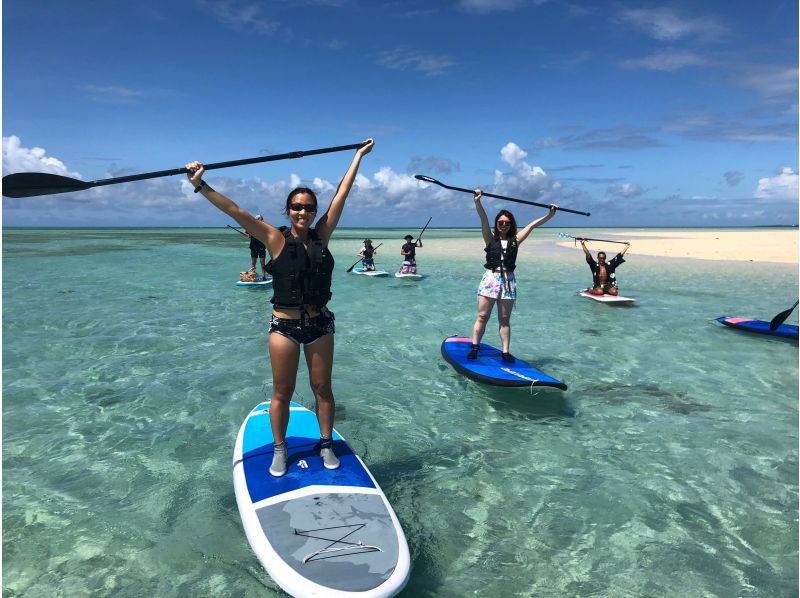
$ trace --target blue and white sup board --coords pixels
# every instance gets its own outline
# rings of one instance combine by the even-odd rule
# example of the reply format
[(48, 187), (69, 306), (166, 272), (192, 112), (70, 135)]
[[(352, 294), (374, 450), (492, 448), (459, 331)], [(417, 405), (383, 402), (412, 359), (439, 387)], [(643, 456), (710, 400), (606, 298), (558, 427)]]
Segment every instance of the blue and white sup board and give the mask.
[(236, 281), (236, 286), (267, 286), (272, 284), (273, 277), (269, 276), (265, 278), (259, 276), (255, 282)]
[(744, 331), (798, 340), (798, 325), (781, 324), (775, 331), (770, 330), (770, 322), (745, 318), (729, 317), (723, 316), (716, 319), (717, 321), (727, 326)]
[(358, 266), (351, 271), (355, 274), (377, 277), (383, 277), (388, 276), (388, 272), (380, 270), (367, 270)]
[(316, 415), (295, 402), (291, 402), (287, 439), (289, 461), (287, 474), (276, 478), (269, 473), (274, 449), (269, 417), (269, 401), (258, 405), (249, 413), (239, 431), (234, 452), (233, 471), (235, 494), (247, 538), (258, 559), (276, 583), (291, 596), (372, 597), (393, 596), (402, 590), (409, 578), (410, 558), (406, 539), (396, 515), (383, 492), (362, 461), (337, 432), (333, 432), (334, 450), (341, 462), (337, 470), (326, 470), (314, 446), (320, 437)]
[(442, 344), (441, 351), (445, 360), (452, 365), (455, 370), (467, 377), (478, 382), (499, 386), (514, 387), (529, 387), (533, 386), (557, 388), (563, 390), (567, 390), (567, 385), (560, 381), (542, 372), (533, 366), (517, 358), (515, 363), (508, 363), (502, 360), (502, 351), (483, 342), (479, 346), (478, 357), (473, 360), (467, 359), (467, 355), (471, 349), (471, 338), (454, 336), (445, 339)]

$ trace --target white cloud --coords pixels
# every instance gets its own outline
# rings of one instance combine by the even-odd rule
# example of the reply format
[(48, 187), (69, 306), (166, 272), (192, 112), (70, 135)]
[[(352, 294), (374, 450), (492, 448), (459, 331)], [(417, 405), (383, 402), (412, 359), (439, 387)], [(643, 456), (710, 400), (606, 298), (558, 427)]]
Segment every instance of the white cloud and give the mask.
[(426, 54), (405, 48), (398, 48), (396, 49), (378, 53), (378, 64), (387, 68), (395, 70), (405, 70), (410, 69), (423, 72), (429, 75), (437, 75), (441, 74), (455, 62), (447, 55), (434, 55)]
[(632, 183), (625, 183), (623, 184), (610, 184), (607, 189), (607, 195), (615, 197), (626, 198), (633, 198), (642, 195), (645, 191), (640, 185)]
[(513, 142), (508, 142), (500, 151), (502, 160), (515, 168), (528, 154)]
[(692, 52), (676, 50), (665, 50), (642, 58), (625, 60), (622, 64), (623, 68), (634, 69), (642, 69), (660, 71), (675, 71), (686, 67), (706, 65), (708, 61), (704, 57)]
[(22, 172), (41, 172), (76, 178), (81, 178), (80, 174), (69, 170), (64, 163), (56, 158), (48, 156), (45, 149), (38, 147), (28, 148), (22, 147), (20, 138), (14, 135), (2, 138), (3, 153), (2, 162), (4, 175)]
[(670, 8), (664, 7), (650, 8), (622, 10), (619, 14), (620, 19), (643, 31), (655, 39), (662, 41), (672, 41), (690, 37), (700, 38), (704, 40), (718, 38), (726, 32), (726, 27), (711, 17), (691, 18), (683, 17)]
[(459, 4), (461, 8), (468, 12), (485, 13), (496, 11), (511, 11), (523, 4), (523, 0), (460, 0)]
[(794, 66), (774, 65), (757, 65), (740, 72), (733, 80), (735, 84), (755, 92), (764, 98), (777, 100), (791, 98), (796, 98), (798, 91), (798, 68)]
[(779, 173), (773, 177), (763, 178), (759, 179), (757, 188), (754, 192), (754, 197), (758, 199), (787, 199), (798, 200), (798, 174), (793, 171), (790, 167), (783, 167)]

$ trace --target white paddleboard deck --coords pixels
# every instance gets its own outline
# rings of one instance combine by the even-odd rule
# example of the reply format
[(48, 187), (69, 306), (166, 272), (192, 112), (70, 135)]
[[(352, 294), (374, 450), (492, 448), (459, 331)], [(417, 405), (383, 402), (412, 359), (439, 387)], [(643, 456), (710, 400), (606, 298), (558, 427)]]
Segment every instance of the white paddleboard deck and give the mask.
[(341, 596), (364, 597), (394, 596), (406, 585), (410, 571), (410, 558), (407, 543), (399, 522), (388, 500), (362, 461), (334, 429), (334, 449), (341, 463), (337, 470), (326, 470), (314, 446), (320, 437), (316, 414), (295, 403), (291, 402), (287, 441), (289, 456), (288, 472), (280, 478), (269, 473), (274, 447), (269, 420), (269, 402), (258, 405), (249, 413), (239, 432), (234, 452), (233, 471), (235, 494), (248, 541), (262, 565), (279, 586), (292, 596)]
[(395, 277), (399, 278), (416, 279), (422, 279), (423, 275), (419, 274), (407, 273), (403, 273), (397, 272), (396, 274), (395, 272)]
[(626, 297), (619, 295), (610, 295), (606, 294), (602, 295), (596, 295), (585, 290), (579, 292), (580, 296), (588, 298), (599, 302), (608, 303), (631, 303), (635, 301), (635, 298)]

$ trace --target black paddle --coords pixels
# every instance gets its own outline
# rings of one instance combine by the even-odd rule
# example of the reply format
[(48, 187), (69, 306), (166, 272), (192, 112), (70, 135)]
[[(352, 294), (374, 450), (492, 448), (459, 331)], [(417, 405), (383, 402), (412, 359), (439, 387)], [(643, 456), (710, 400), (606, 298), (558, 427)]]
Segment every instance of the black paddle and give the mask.
[(249, 236), (241, 231), (240, 231), (236, 228), (230, 225), (225, 225), (229, 228), (246, 237), (248, 237)]
[(797, 301), (791, 308), (779, 313), (771, 320), (770, 325), (770, 331), (775, 331), (788, 317), (792, 312), (798, 305)]
[[(28, 197), (85, 190), (94, 187), (183, 174), (188, 172), (186, 168), (173, 169), (86, 182), (73, 178), (47, 173), (32, 172), (11, 174), (2, 178), (2, 192), (4, 196), (14, 198)], [(356, 149), (363, 147), (364, 143), (354, 144), (310, 150), (298, 151), (282, 154), (215, 163), (204, 165), (205, 170), (209, 170), (264, 162), (298, 158), (306, 156)]]
[[(447, 189), (470, 193), (474, 193), (474, 190), (465, 188), (450, 186), (443, 183), (431, 177), (423, 175), (414, 175), (415, 178), (422, 181), (435, 184)], [(483, 195), (487, 197), (495, 198), (538, 207), (549, 208), (549, 205), (530, 201), (513, 198), (484, 192)], [(581, 215), (590, 216), (590, 212), (584, 212), (561, 207), (558, 207), (557, 210)]]
[(628, 244), (627, 242), (623, 242), (610, 240), (599, 239), (580, 237), (576, 237), (572, 235), (565, 233), (559, 233), (559, 237), (566, 238), (571, 238), (577, 241), (594, 241), (611, 243), (622, 244)]
[[(363, 258), (357, 261), (351, 266), (348, 268), (346, 272), (349, 273), (353, 270), (353, 269)], [(383, 243), (381, 243), (372, 250), (374, 251), (378, 249)]]
[(425, 226), (423, 228), (420, 234), (419, 234), (415, 243), (420, 240), (423, 233), (424, 233), (428, 226), (432, 218), (433, 217), (429, 217), (429, 219)]

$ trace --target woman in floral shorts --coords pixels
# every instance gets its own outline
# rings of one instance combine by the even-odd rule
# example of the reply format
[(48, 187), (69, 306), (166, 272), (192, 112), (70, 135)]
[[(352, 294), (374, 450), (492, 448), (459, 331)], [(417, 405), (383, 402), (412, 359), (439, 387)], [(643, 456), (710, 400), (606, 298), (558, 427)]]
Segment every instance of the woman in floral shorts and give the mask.
[(554, 216), (557, 209), (555, 204), (550, 205), (548, 214), (531, 222), (519, 232), (513, 213), (502, 209), (495, 218), (493, 231), (490, 227), (486, 213), (481, 203), (482, 191), (477, 189), (474, 193), (475, 206), (481, 221), (486, 257), (485, 270), (477, 290), (478, 300), (478, 314), (473, 329), (471, 350), (468, 355), (468, 359), (476, 359), (478, 355), (479, 345), (496, 302), (498, 306), (499, 333), (502, 345), (502, 359), (512, 364), (516, 360), (510, 353), (510, 343), (511, 335), (510, 318), (517, 295), (517, 284), (514, 276), (518, 247), (530, 234), (533, 229), (545, 223)]

